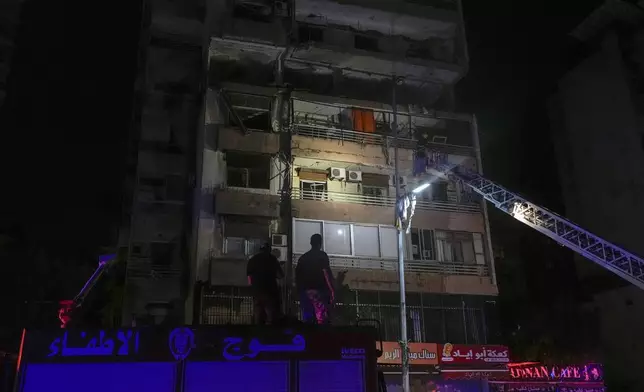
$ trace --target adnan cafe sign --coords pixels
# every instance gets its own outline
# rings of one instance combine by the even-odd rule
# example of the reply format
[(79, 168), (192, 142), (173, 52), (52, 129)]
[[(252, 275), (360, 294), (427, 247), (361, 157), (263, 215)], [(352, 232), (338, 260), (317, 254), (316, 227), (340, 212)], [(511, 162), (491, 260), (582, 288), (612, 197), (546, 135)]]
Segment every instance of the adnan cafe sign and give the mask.
[(591, 364), (580, 366), (550, 366), (534, 364), (509, 364), (510, 376), (513, 380), (538, 381), (559, 381), (582, 382), (603, 382), (603, 374), (602, 367), (597, 364)]

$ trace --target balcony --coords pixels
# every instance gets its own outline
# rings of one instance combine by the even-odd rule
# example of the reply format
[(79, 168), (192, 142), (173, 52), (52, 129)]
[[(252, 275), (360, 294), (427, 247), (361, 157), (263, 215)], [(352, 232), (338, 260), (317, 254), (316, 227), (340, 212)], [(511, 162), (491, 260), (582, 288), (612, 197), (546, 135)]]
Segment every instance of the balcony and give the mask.
[[(299, 188), (292, 188), (292, 199), (297, 200), (305, 200), (325, 202), (334, 202), (354, 204), (387, 208), (393, 210), (396, 201), (395, 197), (381, 196), (383, 197), (376, 197), (367, 195), (325, 191), (313, 191), (303, 190)], [(417, 200), (416, 205), (416, 210), (432, 210), (448, 212), (476, 214), (480, 212), (480, 204), (476, 203), (454, 203), (446, 202)]]
[[(432, 261), (405, 260), (405, 272), (410, 273), (424, 274), (455, 275), (488, 276), (489, 272), (488, 267), (484, 265), (461, 264)], [(330, 256), (331, 266), (340, 270), (347, 269), (366, 270), (389, 271), (398, 272), (398, 261), (389, 259), (350, 257)], [(295, 255), (294, 260), (295, 265), (301, 255)]]
[[(376, 104), (372, 107), (362, 106), (350, 101), (342, 102), (342, 98), (331, 98), (334, 102), (315, 101), (294, 97), (292, 101), (293, 112), (292, 125), (293, 134), (299, 136), (353, 143), (361, 145), (394, 146), (393, 127), (393, 112), (388, 105)], [(472, 135), (468, 116), (446, 113), (431, 113), (424, 107), (407, 107), (409, 112), (398, 112), (396, 118), (396, 127), (398, 131), (398, 142), (400, 148), (414, 150), (420, 145), (432, 150), (455, 155), (474, 156), (472, 145)]]
[(213, 189), (215, 200), (215, 208), (219, 214), (241, 215), (246, 216), (275, 217), (280, 217), (280, 199), (278, 195), (271, 194), (269, 189), (261, 189), (232, 187), (228, 186), (223, 188)]

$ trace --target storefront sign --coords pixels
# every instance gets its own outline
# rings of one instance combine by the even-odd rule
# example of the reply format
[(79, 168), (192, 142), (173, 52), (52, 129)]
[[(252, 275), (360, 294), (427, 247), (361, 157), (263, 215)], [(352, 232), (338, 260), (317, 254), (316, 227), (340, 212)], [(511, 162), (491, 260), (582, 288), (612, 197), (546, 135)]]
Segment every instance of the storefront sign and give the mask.
[(511, 378), (517, 380), (550, 381), (563, 381), (586, 382), (601, 382), (603, 379), (603, 374), (601, 366), (596, 364), (592, 364), (581, 366), (552, 366), (540, 365), (514, 366), (510, 363), (509, 368)]
[[(437, 351), (438, 345), (434, 343), (409, 343), (409, 351), (408, 356), (410, 365), (434, 365), (438, 364), (438, 360)], [(383, 354), (378, 360), (378, 364), (391, 364), (400, 365), (402, 357), (400, 347), (398, 342), (383, 342), (382, 345)]]
[(486, 345), (487, 346), (475, 345), (462, 345), (447, 343), (440, 346), (440, 362), (446, 364), (477, 364), (509, 363), (510, 359), (508, 348), (504, 346)]

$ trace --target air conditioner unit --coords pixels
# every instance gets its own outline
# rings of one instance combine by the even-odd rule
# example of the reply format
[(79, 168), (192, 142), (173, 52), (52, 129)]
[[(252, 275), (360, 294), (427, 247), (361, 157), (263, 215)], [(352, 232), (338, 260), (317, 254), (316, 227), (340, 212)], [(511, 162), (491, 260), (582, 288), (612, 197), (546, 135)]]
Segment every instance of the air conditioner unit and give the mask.
[(330, 169), (329, 167), (329, 178), (332, 180), (338, 180), (340, 181), (345, 179), (346, 177), (346, 169), (344, 168), (331, 167)]
[(433, 136), (432, 138), (432, 142), (434, 143), (445, 144), (447, 143), (447, 137), (445, 136)]
[(272, 234), (271, 239), (271, 246), (276, 247), (282, 247), (282, 246), (286, 247), (287, 245), (287, 235), (283, 234)]
[(284, 262), (287, 260), (287, 256), (288, 252), (286, 246), (273, 246), (271, 252), (280, 262)]
[(429, 260), (431, 260), (432, 256), (431, 251), (429, 250), (423, 250), (423, 255), (424, 259)]
[(362, 180), (362, 172), (360, 171), (347, 171), (347, 175), (346, 180), (348, 182), (361, 182)]

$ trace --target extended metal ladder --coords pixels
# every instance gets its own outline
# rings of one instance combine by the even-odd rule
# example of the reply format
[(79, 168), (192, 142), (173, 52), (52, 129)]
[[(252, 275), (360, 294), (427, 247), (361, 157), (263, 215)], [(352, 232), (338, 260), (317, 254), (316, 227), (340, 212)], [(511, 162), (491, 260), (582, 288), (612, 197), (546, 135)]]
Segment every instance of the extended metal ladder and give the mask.
[(429, 173), (439, 177), (459, 182), (468, 186), (496, 207), (536, 230), (621, 277), (640, 288), (644, 290), (644, 259), (637, 256), (585, 230), (567, 219), (529, 201), (474, 172), (467, 171), (458, 166), (447, 164), (436, 164), (428, 167)]

